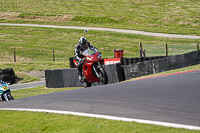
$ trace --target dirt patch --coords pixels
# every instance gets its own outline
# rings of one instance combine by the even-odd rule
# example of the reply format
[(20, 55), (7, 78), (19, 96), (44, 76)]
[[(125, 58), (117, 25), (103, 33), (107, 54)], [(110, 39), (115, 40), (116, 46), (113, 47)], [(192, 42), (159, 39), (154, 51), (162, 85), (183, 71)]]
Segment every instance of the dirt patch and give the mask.
[(31, 76), (38, 78), (43, 81), (45, 80), (45, 72), (43, 71), (34, 70), (32, 71), (25, 71), (23, 72)]
[(13, 12), (0, 12), (0, 18), (3, 19), (12, 19), (17, 18), (17, 16), (21, 13)]
[(26, 17), (26, 15), (20, 18), (19, 15), (20, 17), (20, 13), (14, 12), (0, 12), (0, 18), (3, 19), (19, 19), (34, 20), (49, 21), (69, 21), (74, 17), (73, 15), (69, 15), (55, 16), (36, 16), (38, 15), (34, 16), (36, 15), (31, 16), (27, 15)]
[(65, 15), (63, 16), (36, 16), (35, 19), (37, 20), (50, 21), (69, 21), (74, 17), (70, 15)]

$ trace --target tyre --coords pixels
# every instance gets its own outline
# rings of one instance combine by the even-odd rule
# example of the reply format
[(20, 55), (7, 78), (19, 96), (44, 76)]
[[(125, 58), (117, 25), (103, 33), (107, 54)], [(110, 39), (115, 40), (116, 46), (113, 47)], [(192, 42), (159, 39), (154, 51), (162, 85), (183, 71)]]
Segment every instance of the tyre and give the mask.
[(128, 58), (129, 62), (129, 65), (133, 64), (133, 59), (135, 58)]
[(92, 83), (88, 83), (84, 75), (83, 73), (82, 80), (79, 81), (81, 82), (83, 87), (86, 88), (87, 87), (91, 87)]
[(10, 93), (7, 94), (8, 100), (13, 100), (14, 99)]
[(1, 78), (1, 80), (6, 81), (8, 81), (10, 78), (10, 74), (3, 74), (0, 76)]
[(104, 69), (102, 67), (100, 68), (99, 68), (98, 72), (100, 77), (99, 78), (99, 85), (104, 85), (108, 83), (108, 78), (106, 73)]
[(8, 101), (9, 100), (8, 97), (7, 93), (4, 93), (2, 99), (4, 101)]
[[(16, 76), (15, 75), (11, 76), (9, 74), (9, 76), (6, 74), (2, 75), (1, 76), (3, 81), (9, 83), (7, 84), (12, 84), (16, 82)], [(8, 77), (7, 78), (7, 76), (8, 76)]]

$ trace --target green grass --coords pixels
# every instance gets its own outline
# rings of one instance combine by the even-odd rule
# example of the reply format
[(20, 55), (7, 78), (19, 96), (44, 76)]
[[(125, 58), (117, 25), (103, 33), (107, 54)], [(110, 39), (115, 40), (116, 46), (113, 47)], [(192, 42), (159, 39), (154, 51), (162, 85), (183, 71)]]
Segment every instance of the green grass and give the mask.
[(40, 81), (40, 79), (26, 74), (21, 72), (15, 72), (15, 74), (17, 77), (17, 79), (16, 79), (19, 84), (19, 82), (22, 83), (26, 83), (31, 82)]
[[(14, 48), (15, 46), (16, 56), (17, 63), (21, 61), (26, 62), (31, 61), (48, 62), (53, 60), (53, 48), (56, 62), (63, 61), (68, 62), (68, 58), (74, 56), (74, 46), (78, 43), (79, 37), (83, 36), (83, 30), (63, 29), (47, 28), (25, 27), (1, 26), (2, 28), (0, 31), (0, 58), (2, 62), (14, 62)], [(124, 49), (124, 57), (139, 57), (139, 42), (143, 43), (143, 48), (146, 50), (147, 56), (152, 56), (159, 55), (161, 56), (166, 54), (164, 52), (165, 48), (165, 43), (168, 43), (169, 51), (169, 55), (182, 54), (187, 52), (196, 50), (196, 45), (198, 41), (191, 39), (178, 39), (170, 38), (154, 37), (138, 35), (130, 34), (126, 34), (111, 32), (96, 31), (90, 30), (86, 35), (87, 39), (102, 52), (104, 58), (113, 57), (113, 49)]]
[(13, 68), (15, 72), (30, 71), (37, 70), (42, 71), (48, 69), (56, 69), (65, 68), (69, 67), (69, 62), (52, 62), (54, 61), (48, 62), (38, 62), (30, 61), (28, 62), (15, 62), (17, 63), (11, 62), (4, 62), (0, 63), (0, 68), (2, 69), (6, 68), (10, 67), (8, 68)]
[(54, 25), (69, 25), (101, 27), (107, 27), (125, 29), (132, 29), (136, 30), (154, 32), (184, 34), (196, 35), (200, 35), (200, 19), (199, 15), (200, 11), (200, 4), (199, 0), (159, 0), (122, 0), (108, 0), (94, 1), (84, 0), (80, 1), (58, 0), (42, 0), (25, 0), (27, 1), (21, 0), (14, 1), (12, 0), (1, 0), (0, 5), (0, 13), (1, 17), (0, 22), (21, 23), (53, 24)]
[(190, 130), (180, 129), (151, 125), (141, 124), (133, 122), (128, 122), (109, 120), (84, 117), (70, 115), (56, 114), (45, 113), (31, 112), (7, 111), (0, 111), (0, 115), (1, 119), (5, 124), (1, 126), (1, 127), (0, 131), (5, 133), (14, 132), (26, 133), (29, 132), (36, 132), (38, 133), (43, 132), (47, 132), (72, 133), (103, 133), (101, 132), (108, 133), (114, 133), (118, 132), (123, 133), (147, 133), (145, 132), (152, 133), (167, 133), (171, 132), (176, 133), (196, 133), (200, 131), (194, 131)]

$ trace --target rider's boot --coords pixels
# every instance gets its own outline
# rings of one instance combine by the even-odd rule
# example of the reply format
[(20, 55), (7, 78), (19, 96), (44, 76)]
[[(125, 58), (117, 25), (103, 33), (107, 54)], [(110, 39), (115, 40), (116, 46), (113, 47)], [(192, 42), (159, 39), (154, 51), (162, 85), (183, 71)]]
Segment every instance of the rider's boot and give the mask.
[(80, 72), (78, 72), (78, 76), (79, 80), (82, 80), (82, 73)]

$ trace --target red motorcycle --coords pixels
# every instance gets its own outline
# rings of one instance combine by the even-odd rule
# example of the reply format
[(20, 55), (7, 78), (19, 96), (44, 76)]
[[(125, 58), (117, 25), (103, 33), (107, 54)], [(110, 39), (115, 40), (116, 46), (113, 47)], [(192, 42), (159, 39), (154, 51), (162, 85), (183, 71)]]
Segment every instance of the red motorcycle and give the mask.
[[(83, 61), (82, 72), (82, 80), (79, 81), (82, 83), (83, 87), (89, 87), (93, 84), (94, 85), (104, 85), (108, 83), (108, 78), (106, 73), (103, 67), (103, 60), (101, 58), (101, 53), (98, 52), (93, 49), (89, 49), (88, 47), (82, 54), (84, 57), (82, 61)], [(78, 65), (78, 64), (76, 60), (74, 58), (73, 62), (74, 62), (77, 67)]]

